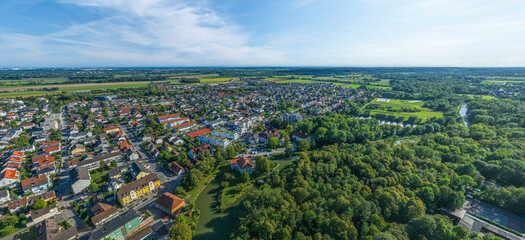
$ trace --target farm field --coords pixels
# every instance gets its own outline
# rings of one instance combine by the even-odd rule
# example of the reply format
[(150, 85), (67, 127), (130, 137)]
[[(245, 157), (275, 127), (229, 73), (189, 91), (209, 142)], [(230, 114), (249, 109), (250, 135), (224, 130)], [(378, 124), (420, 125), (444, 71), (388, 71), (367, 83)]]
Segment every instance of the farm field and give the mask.
[(392, 87), (385, 86), (375, 85), (366, 85), (367, 89), (392, 89)]
[(464, 96), (468, 96), (474, 98), (475, 96), (482, 97), (482, 99), (495, 99), (495, 97), (488, 95), (481, 95), (465, 94), (458, 94)]
[(18, 97), (22, 97), (39, 96), (48, 95), (56, 93), (57, 92), (41, 91), (22, 91), (18, 92), (0, 92), (0, 98)]
[[(13, 97), (21, 97), (50, 95), (55, 94), (61, 91), (72, 92), (90, 90), (116, 89), (121, 88), (129, 88), (146, 87), (151, 82), (122, 82), (118, 83), (97, 83), (75, 84), (68, 84), (46, 85), (30, 86), (18, 87), (2, 88), (0, 94), (0, 98)], [(31, 91), (31, 89), (53, 88), (55, 87), (59, 88), (59, 91)]]
[(181, 79), (179, 78), (185, 78), (183, 77), (190, 78), (197, 78), (202, 82), (198, 83), (188, 83), (191, 84), (205, 84), (222, 83), (229, 82), (227, 81), (234, 79), (238, 79), (234, 77), (208, 77), (210, 76), (204, 77), (200, 77), (205, 75), (195, 75), (193, 76), (189, 75), (191, 76), (186, 76), (174, 77), (170, 78), (170, 83), (175, 84), (181, 84), (180, 81)]
[[(392, 115), (398, 117), (403, 117), (407, 118), (412, 117), (419, 117), (425, 119), (436, 117), (443, 117), (443, 112), (436, 112), (430, 109), (422, 107), (424, 103), (423, 101), (411, 100), (389, 99), (384, 99), (380, 98), (376, 99), (366, 106), (365, 105), (365, 109), (370, 110), (370, 114), (379, 114)], [(380, 108), (375, 108), (371, 107), (372, 104), (376, 104), (380, 106)], [(404, 110), (411, 110), (409, 111), (402, 111)]]
[(362, 85), (359, 84), (348, 84), (342, 87), (347, 88), (352, 88), (356, 89)]

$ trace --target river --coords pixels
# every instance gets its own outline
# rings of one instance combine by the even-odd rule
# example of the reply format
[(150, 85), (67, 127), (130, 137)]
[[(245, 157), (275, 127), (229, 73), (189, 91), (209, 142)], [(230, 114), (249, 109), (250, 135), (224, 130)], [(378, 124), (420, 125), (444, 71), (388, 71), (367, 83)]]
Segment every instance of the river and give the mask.
[(463, 104), (460, 109), (459, 112), (459, 113), (463, 120), (465, 127), (469, 128), (468, 127), (467, 116), (468, 108), (467, 104)]

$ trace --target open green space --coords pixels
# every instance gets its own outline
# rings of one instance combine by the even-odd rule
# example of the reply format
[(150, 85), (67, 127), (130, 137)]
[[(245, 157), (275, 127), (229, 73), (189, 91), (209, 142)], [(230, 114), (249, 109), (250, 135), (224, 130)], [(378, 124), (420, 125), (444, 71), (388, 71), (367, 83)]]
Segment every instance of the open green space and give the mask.
[(88, 85), (84, 86), (64, 87), (59, 87), (60, 91), (73, 92), (77, 91), (94, 90), (115, 89), (122, 88), (134, 88), (145, 87), (149, 85), (149, 83), (147, 82), (125, 82), (121, 83), (114, 83), (99, 85)]
[(22, 91), (18, 92), (0, 92), (0, 98), (19, 97), (41, 96), (57, 93), (58, 92), (42, 91)]
[(481, 97), (483, 99), (495, 99), (495, 97), (488, 95), (481, 95), (465, 94), (460, 94), (458, 95), (464, 96), (468, 96), (473, 98), (476, 97)]
[(358, 84), (349, 84), (342, 86), (345, 88), (352, 88), (356, 89), (360, 87), (362, 85)]
[(443, 112), (436, 112), (430, 109), (422, 107), (424, 103), (423, 101), (412, 100), (390, 99), (383, 99), (376, 99), (366, 106), (365, 107), (366, 110), (370, 110), (370, 114), (379, 114), (392, 115), (398, 117), (403, 117), (407, 118), (412, 117), (418, 117), (426, 119), (434, 117), (443, 117)]
[(93, 183), (100, 184), (107, 181), (108, 179), (108, 172), (107, 170), (101, 171), (95, 170), (91, 172), (90, 171), (90, 175)]

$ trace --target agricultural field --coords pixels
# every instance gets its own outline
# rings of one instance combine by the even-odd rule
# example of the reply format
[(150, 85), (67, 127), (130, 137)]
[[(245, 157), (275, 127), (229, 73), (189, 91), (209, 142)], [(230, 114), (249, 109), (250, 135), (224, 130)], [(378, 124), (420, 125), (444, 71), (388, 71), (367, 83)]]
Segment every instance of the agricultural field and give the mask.
[(460, 94), (458, 95), (464, 96), (468, 96), (473, 98), (476, 97), (482, 97), (482, 99), (495, 99), (495, 97), (488, 95), (481, 95), (465, 94)]
[(369, 110), (372, 115), (376, 114), (380, 114), (391, 115), (398, 117), (403, 117), (407, 118), (412, 117), (419, 117), (425, 119), (436, 117), (443, 117), (443, 112), (436, 112), (430, 109), (423, 107), (424, 101), (412, 100), (390, 99), (377, 98), (373, 101), (364, 107), (364, 109)]
[(191, 76), (171, 77), (170, 78), (170, 83), (175, 84), (181, 84), (180, 82), (181, 78), (198, 78), (200, 81), (200, 83), (184, 83), (187, 84), (208, 84), (221, 83), (225, 83), (229, 81), (229, 80), (238, 79), (235, 77), (211, 77), (209, 76), (205, 77), (201, 77), (205, 75), (195, 75), (193, 76), (189, 75)]
[(362, 85), (358, 84), (346, 84), (348, 85), (344, 85), (343, 88), (352, 88), (356, 89), (360, 87)]
[[(120, 82), (116, 83), (96, 83), (74, 84), (43, 85), (31, 86), (16, 87), (2, 88), (0, 94), (0, 98), (13, 97), (21, 97), (38, 96), (49, 95), (57, 93), (61, 91), (70, 92), (93, 90), (115, 89), (122, 88), (131, 88), (146, 87), (151, 82)], [(55, 88), (55, 87), (59, 89), (58, 91), (32, 91), (32, 89)]]
[(0, 92), (0, 98), (20, 97), (41, 96), (48, 95), (55, 93), (56, 92), (42, 91), (21, 91), (19, 92)]
[(43, 84), (54, 84), (52, 83), (60, 84), (65, 82), (68, 80), (65, 78), (52, 78), (48, 79), (44, 78), (31, 78), (33, 79), (15, 80), (0, 80), (0, 90), (1, 88), (22, 87), (26, 87), (43, 86)]

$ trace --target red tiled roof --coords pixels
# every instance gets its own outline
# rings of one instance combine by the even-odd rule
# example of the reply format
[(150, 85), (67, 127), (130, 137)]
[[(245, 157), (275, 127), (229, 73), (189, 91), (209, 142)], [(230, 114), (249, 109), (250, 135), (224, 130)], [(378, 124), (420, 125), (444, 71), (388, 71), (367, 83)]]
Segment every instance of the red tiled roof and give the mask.
[(55, 147), (50, 147), (45, 149), (45, 152), (49, 152), (53, 151), (60, 150), (60, 146), (53, 146)]
[(22, 190), (26, 190), (36, 186), (40, 186), (48, 183), (48, 181), (46, 175), (39, 175), (41, 176), (29, 178), (21, 181)]
[(243, 169), (254, 166), (252, 164), (247, 158), (243, 157), (243, 158), (234, 159), (230, 160), (230, 165), (237, 164), (238, 164), (241, 169)]
[(211, 129), (207, 128), (203, 129), (189, 133), (185, 134), (190, 137), (195, 137), (211, 133)]
[(25, 198), (19, 199), (19, 200), (8, 203), (8, 208), (9, 210), (14, 209), (19, 207), (24, 206), (28, 204), (28, 199), (24, 197)]
[(18, 175), (16, 170), (6, 170), (3, 174), (2, 178), (18, 179), (18, 178), (17, 174)]
[(168, 166), (168, 167), (176, 173), (177, 173), (181, 170), (185, 168), (182, 168), (178, 163), (174, 161), (174, 162), (169, 163)]
[(13, 151), (12, 155), (17, 156), (25, 157), (24, 156), (26, 155), (22, 152), (18, 151)]
[(108, 127), (104, 129), (106, 131), (118, 129), (120, 128), (117, 126), (111, 126), (113, 127)]
[(41, 144), (45, 146), (47, 145), (51, 145), (60, 144), (60, 141), (54, 141), (52, 142), (45, 142)]
[(196, 124), (196, 122), (192, 121), (193, 122), (188, 122), (172, 127), (176, 129), (192, 125)]
[(166, 192), (160, 197), (156, 201), (156, 203), (165, 208), (169, 210), (170, 210), (170, 214), (172, 214), (178, 210), (185, 206), (185, 204), (184, 200), (172, 194), (173, 193)]
[(183, 117), (185, 118), (181, 118), (165, 121), (162, 123), (167, 124), (168, 124), (181, 121), (188, 120), (189, 120), (189, 117)]
[(171, 114), (169, 115), (160, 116), (157, 118), (161, 120), (175, 117), (179, 117), (181, 115), (179, 114)]
[(9, 162), (7, 165), (8, 168), (17, 168), (17, 169), (21, 167), (21, 163), (17, 163)]

